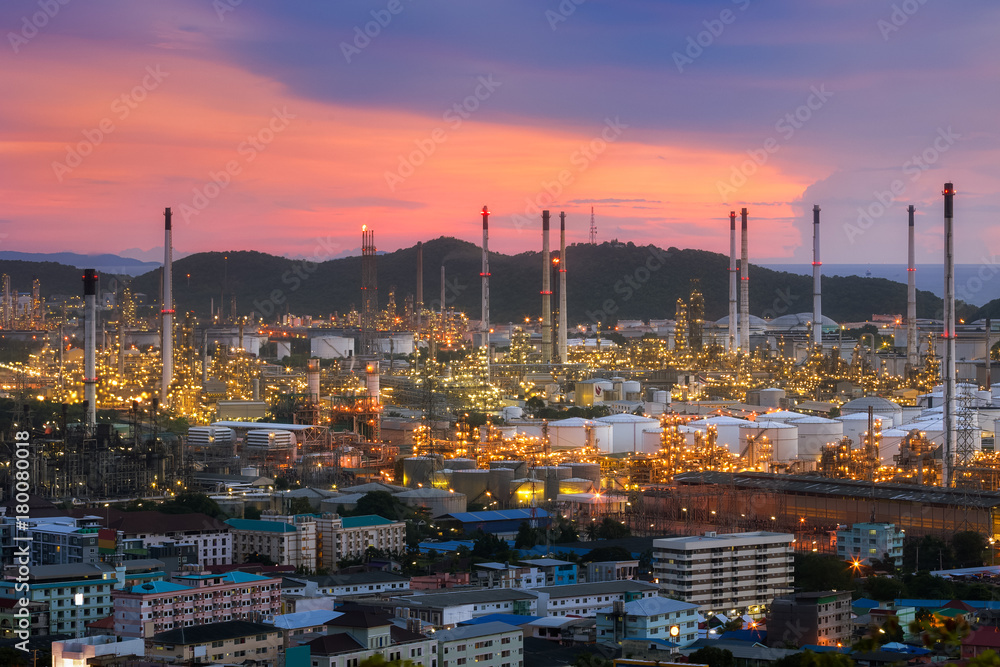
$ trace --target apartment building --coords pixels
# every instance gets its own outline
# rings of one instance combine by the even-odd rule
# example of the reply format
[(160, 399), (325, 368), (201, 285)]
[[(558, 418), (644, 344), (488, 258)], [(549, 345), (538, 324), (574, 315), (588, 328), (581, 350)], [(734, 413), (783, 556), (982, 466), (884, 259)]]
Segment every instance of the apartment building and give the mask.
[(250, 556), (264, 556), (279, 565), (289, 565), (297, 568), (301, 567), (308, 571), (315, 571), (317, 567), (317, 547), (318, 535), (317, 524), (313, 515), (297, 515), (284, 517), (270, 517), (266, 520), (254, 520), (237, 518), (229, 519), (225, 522), (230, 528), (232, 536), (232, 558), (235, 563), (245, 563)]
[(536, 588), (533, 592), (538, 595), (537, 612), (539, 616), (565, 616), (594, 617), (600, 609), (605, 608), (617, 601), (624, 602), (655, 597), (660, 594), (660, 589), (657, 585), (637, 580), (621, 580), (582, 584), (566, 585)]
[(457, 627), (453, 629), (438, 632), (433, 635), (438, 643), (438, 656), (441, 667), (523, 667), (523, 629), (501, 622), (494, 621), (485, 623)]
[(855, 560), (868, 564), (873, 559), (881, 560), (887, 555), (896, 567), (902, 566), (904, 532), (891, 523), (857, 523), (850, 527), (837, 530), (836, 537), (837, 556), (843, 560)]
[(474, 573), (476, 584), (485, 588), (510, 588), (527, 589), (546, 586), (546, 573), (534, 567), (513, 565), (505, 563), (487, 562), (475, 564), (476, 569)]
[(241, 620), (231, 620), (170, 630), (158, 633), (146, 640), (148, 647), (148, 659), (179, 664), (194, 664), (204, 661), (214, 663), (237, 664), (277, 665), (282, 642), (281, 632), (271, 625)]
[(812, 645), (829, 646), (849, 646), (852, 638), (851, 591), (826, 591), (822, 592), (806, 592), (777, 598), (772, 602), (767, 623), (767, 641), (769, 645), (779, 647)]
[(725, 534), (710, 532), (697, 536), (658, 539), (653, 541), (653, 571), (655, 579), (664, 595), (698, 605), (701, 612), (747, 613), (758, 616), (761, 606), (769, 604), (774, 598), (790, 593), (793, 576), (793, 556), (791, 544), (794, 538), (791, 534), (757, 531), (752, 532)]
[(254, 620), (281, 613), (280, 579), (260, 576), (238, 571), (232, 571), (222, 574), (188, 574), (174, 577), (171, 582), (159, 581), (131, 587), (113, 593), (114, 626), (115, 634), (124, 637), (148, 637), (177, 628), (188, 628), (208, 623), (235, 620)]
[(232, 563), (232, 538), (229, 526), (218, 520), (201, 513), (177, 514), (166, 514), (150, 511), (112, 513), (107, 526), (118, 531), (120, 540), (134, 541), (139, 539), (145, 547), (166, 544), (194, 544), (196, 548), (197, 565), (202, 568), (214, 565), (223, 565)]
[(602, 581), (612, 581), (636, 578), (639, 564), (638, 560), (629, 560), (625, 561), (608, 561), (592, 562), (587, 564), (586, 578), (586, 582), (590, 583)]
[(532, 559), (522, 560), (521, 564), (537, 568), (545, 574), (544, 586), (551, 586), (571, 584), (576, 584), (578, 581), (578, 568), (577, 564), (571, 562), (550, 558), (542, 558), (538, 559)]
[(428, 667), (438, 667), (438, 640), (417, 632), (414, 624), (407, 628), (398, 627), (387, 618), (366, 612), (358, 612), (341, 616), (327, 623), (328, 634), (306, 643), (311, 653), (312, 667), (356, 667), (366, 659), (374, 655), (381, 655), (387, 662), (408, 661)]
[(662, 597), (649, 597), (625, 603), (618, 602), (609, 607), (602, 608), (597, 614), (597, 641), (601, 643), (618, 644), (625, 639), (655, 639), (669, 641), (683, 648), (695, 642), (698, 638), (698, 609), (696, 605)]
[(495, 613), (531, 616), (544, 615), (537, 613), (539, 598), (536, 591), (523, 591), (512, 589), (491, 589), (487, 590), (455, 591), (426, 593), (395, 597), (388, 600), (369, 599), (364, 601), (365, 606), (375, 606), (385, 610), (385, 612), (401, 618), (415, 618), (438, 627), (450, 628), (461, 622)]

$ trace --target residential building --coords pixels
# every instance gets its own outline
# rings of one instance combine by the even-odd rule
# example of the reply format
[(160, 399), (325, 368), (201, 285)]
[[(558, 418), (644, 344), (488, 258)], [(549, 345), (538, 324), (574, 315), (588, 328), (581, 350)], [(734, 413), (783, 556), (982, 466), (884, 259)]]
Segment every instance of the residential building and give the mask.
[(111, 514), (106, 526), (117, 531), (121, 540), (141, 540), (143, 546), (170, 544), (194, 544), (197, 549), (197, 565), (202, 568), (214, 565), (224, 565), (232, 562), (232, 539), (229, 526), (218, 520), (201, 513), (177, 514), (167, 514), (151, 511), (117, 512)]
[(627, 602), (616, 602), (611, 606), (600, 609), (597, 614), (597, 640), (601, 643), (619, 644), (625, 639), (655, 639), (669, 641), (683, 648), (698, 640), (698, 606), (693, 604), (662, 597), (651, 597)]
[[(48, 613), (48, 634), (65, 634), (77, 637), (84, 636), (87, 624), (110, 615), (112, 610), (111, 591), (122, 579), (125, 585), (134, 585), (163, 579), (162, 562), (147, 561), (130, 561), (116, 568), (104, 563), (49, 565), (32, 567), (26, 582), (18, 582), (17, 567), (9, 568), (0, 584), (0, 597), (16, 600), (26, 596), (31, 602), (41, 604)], [(28, 591), (17, 590), (16, 585), (28, 583)]]
[(551, 518), (548, 512), (539, 508), (522, 508), (518, 509), (473, 512), (457, 512), (444, 515), (435, 519), (435, 523), (447, 528), (454, 528), (460, 533), (471, 534), (479, 529), (488, 534), (492, 534), (504, 539), (515, 539), (523, 522), (527, 522), (536, 527), (542, 529), (547, 528), (551, 522)]
[(174, 629), (157, 633), (147, 640), (148, 648), (147, 655), (148, 659), (177, 664), (192, 664), (202, 662), (236, 664), (252, 661), (259, 665), (276, 665), (282, 645), (281, 632), (273, 626), (244, 620), (230, 620)]
[(523, 667), (523, 630), (518, 627), (495, 621), (487, 623), (463, 626), (435, 633), (434, 637), (438, 643), (438, 656), (442, 667)]
[(525, 589), (546, 586), (546, 574), (533, 567), (512, 565), (505, 563), (487, 562), (476, 564), (475, 576), (476, 584), (485, 588), (512, 588)]
[(438, 641), (416, 631), (414, 623), (405, 629), (392, 623), (388, 618), (367, 612), (357, 612), (338, 617), (327, 624), (328, 634), (308, 642), (313, 667), (356, 667), (367, 658), (377, 654), (383, 656), (387, 662), (408, 660), (426, 667), (438, 667)]
[(1000, 653), (1000, 631), (997, 627), (985, 625), (974, 630), (965, 638), (961, 642), (961, 656), (962, 660), (976, 657), (986, 651), (992, 651), (996, 653)]
[(327, 630), (326, 624), (330, 621), (343, 615), (343, 612), (319, 609), (264, 617), (264, 622), (274, 626), (282, 632), (283, 646), (287, 648), (292, 645), (296, 645), (325, 634)]
[[(23, 613), (19, 604), (19, 600), (14, 598), (0, 597), (0, 639), (4, 640), (17, 638), (16, 632), (19, 628), (21, 617), (16, 614)], [(30, 618), (28, 629), (31, 636), (45, 636), (49, 634), (50, 625), (49, 620), (49, 604), (41, 602), (29, 602), (27, 608)]]
[(192, 574), (175, 576), (171, 582), (160, 581), (132, 587), (113, 593), (114, 624), (115, 634), (124, 637), (148, 637), (177, 628), (187, 628), (215, 621), (258, 620), (265, 616), (281, 613), (280, 579), (261, 576), (238, 571), (232, 571), (222, 574)]
[(576, 584), (578, 581), (578, 567), (576, 563), (550, 558), (535, 559), (521, 560), (522, 564), (537, 568), (545, 574), (545, 586), (551, 586), (569, 584)]
[(525, 615), (536, 615), (540, 597), (535, 592), (521, 591), (513, 589), (489, 589), (491, 590), (449, 591), (418, 594), (394, 597), (387, 600), (363, 600), (364, 605), (378, 607), (395, 616), (403, 618), (415, 618), (437, 627), (450, 628), (462, 622), (490, 614), (499, 613)]
[(406, 547), (406, 525), (404, 521), (392, 521), (377, 515), (367, 515), (342, 518), (335, 514), (324, 514), (317, 521), (319, 530), (322, 535), (322, 566), (334, 570), (340, 560), (364, 557), (369, 546), (387, 553), (403, 553)]
[(757, 531), (752, 532), (725, 534), (710, 532), (697, 536), (657, 539), (653, 541), (653, 574), (664, 595), (698, 605), (702, 612), (748, 613), (755, 616), (761, 613), (761, 606), (769, 604), (774, 598), (791, 592), (793, 572), (792, 534)]
[(317, 553), (318, 531), (314, 515), (296, 515), (279, 517), (271, 516), (261, 520), (234, 518), (225, 522), (230, 528), (232, 536), (232, 557), (234, 562), (241, 563), (246, 562), (250, 556), (263, 556), (280, 565), (288, 565), (314, 572), (317, 567)]
[(627, 560), (625, 561), (610, 561), (592, 562), (587, 564), (586, 582), (590, 583), (602, 581), (612, 581), (628, 579), (635, 579), (638, 572), (639, 560)]
[(348, 574), (292, 576), (283, 578), (282, 592), (303, 595), (322, 595), (340, 598), (389, 592), (394, 593), (410, 590), (410, 582), (408, 578), (388, 572), (375, 571)]
[[(101, 518), (94, 516), (78, 518), (67, 516), (52, 516), (54, 517), (33, 518), (21, 523), (21, 533), (30, 537), (30, 552), (31, 565), (54, 565), (76, 563), (95, 563), (101, 560), (98, 550), (98, 534)], [(2, 519), (4, 524), (12, 525), (16, 522), (14, 516), (6, 516)], [(13, 530), (2, 531), (4, 538), (10, 537), (12, 543)]]
[(660, 590), (657, 585), (637, 580), (623, 580), (583, 584), (567, 585), (537, 588), (534, 592), (538, 595), (537, 610), (539, 616), (565, 616), (594, 617), (600, 609), (607, 607), (617, 601), (625, 602), (659, 596)]
[(141, 657), (145, 655), (145, 642), (139, 638), (124, 640), (110, 635), (84, 637), (72, 640), (54, 641), (51, 646), (52, 667), (74, 667), (93, 664), (92, 659), (108, 656), (134, 656)]
[(435, 573), (428, 575), (424, 575), (414, 576), (410, 578), (409, 585), (410, 590), (433, 590), (448, 589), (461, 586), (468, 586), (470, 583), (470, 573), (466, 572), (460, 572), (458, 573)]
[(874, 559), (881, 560), (887, 556), (896, 567), (901, 567), (902, 563), (905, 532), (896, 528), (895, 524), (889, 523), (857, 523), (850, 527), (837, 530), (836, 538), (837, 556), (843, 560), (853, 560), (868, 564)]
[(767, 626), (767, 642), (769, 646), (785, 647), (792, 645), (846, 646), (852, 643), (852, 595), (850, 591), (825, 591), (821, 592), (805, 592), (777, 598), (771, 603)]

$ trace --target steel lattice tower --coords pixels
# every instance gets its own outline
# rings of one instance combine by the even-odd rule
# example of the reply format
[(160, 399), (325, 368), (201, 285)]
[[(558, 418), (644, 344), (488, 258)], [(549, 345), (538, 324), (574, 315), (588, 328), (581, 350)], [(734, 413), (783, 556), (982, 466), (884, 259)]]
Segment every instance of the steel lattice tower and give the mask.
[(591, 216), (589, 236), (590, 234), (590, 245), (597, 245), (597, 230), (595, 217), (594, 212), (594, 207), (592, 207)]
[(376, 352), (375, 335), (377, 311), (378, 311), (376, 250), (372, 230), (368, 230), (367, 225), (362, 226), (362, 308), (360, 316), (361, 344), (361, 354), (372, 357)]

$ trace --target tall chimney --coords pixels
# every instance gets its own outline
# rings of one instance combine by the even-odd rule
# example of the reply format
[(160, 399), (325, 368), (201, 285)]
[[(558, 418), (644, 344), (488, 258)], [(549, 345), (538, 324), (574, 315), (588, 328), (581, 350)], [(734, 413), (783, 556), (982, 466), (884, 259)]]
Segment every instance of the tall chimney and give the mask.
[(423, 253), (422, 242), (417, 241), (416, 292), (416, 301), (415, 305), (416, 315), (416, 328), (419, 333), (422, 328), (423, 292)]
[(161, 347), (162, 355), (162, 370), (160, 400), (161, 405), (166, 406), (168, 402), (168, 393), (173, 374), (173, 331), (172, 327), (174, 310), (172, 295), (172, 237), (171, 208), (166, 208), (164, 212), (165, 232), (163, 279), (162, 330), (162, 343)]
[(749, 352), (750, 348), (749, 319), (749, 288), (748, 265), (748, 235), (747, 220), (748, 212), (747, 208), (741, 208), (741, 226), (742, 236), (741, 240), (740, 287), (740, 313), (739, 317), (740, 335), (740, 346), (744, 352)]
[(319, 359), (309, 359), (307, 363), (307, 387), (309, 402), (315, 405), (319, 403), (320, 393), (320, 363)]
[(820, 208), (817, 204), (813, 207), (813, 227), (814, 233), (813, 248), (813, 340), (815, 345), (822, 349), (822, 319), (821, 296), (821, 273), (820, 240)]
[(560, 212), (560, 221), (559, 290), (559, 312), (558, 335), (558, 349), (559, 361), (564, 364), (568, 362), (567, 298), (566, 285), (566, 245), (565, 212)]
[(729, 275), (729, 299), (728, 352), (736, 353), (738, 346), (738, 338), (737, 293), (738, 277), (736, 247), (736, 211), (730, 211), (730, 252)]
[(955, 317), (955, 275), (953, 241), (953, 202), (955, 191), (952, 183), (946, 183), (944, 187), (944, 229), (945, 251), (944, 263), (945, 279), (944, 314), (944, 330), (942, 335), (945, 340), (944, 369), (944, 417), (945, 439), (943, 454), (942, 479), (942, 486), (949, 487), (953, 485), (953, 467), (955, 462), (956, 442), (956, 361), (955, 338), (956, 334)]
[(916, 297), (915, 276), (915, 227), (914, 223), (915, 207), (911, 204), (908, 208), (908, 264), (907, 275), (908, 279), (907, 290), (907, 364), (909, 372), (914, 373), (919, 364), (919, 359), (917, 335)]
[(552, 324), (551, 301), (551, 264), (549, 238), (550, 212), (545, 209), (542, 213), (542, 222), (543, 226), (542, 235), (543, 246), (542, 253), (542, 262), (543, 266), (542, 277), (542, 328), (541, 332), (542, 338), (541, 344), (542, 358), (542, 363), (547, 364), (552, 363)]
[(442, 263), (441, 268), (440, 301), (440, 308), (442, 323), (443, 325), (444, 316), (446, 309), (446, 288), (445, 267)]
[(85, 309), (85, 342), (84, 399), (87, 405), (85, 421), (88, 428), (93, 428), (96, 423), (96, 295), (98, 277), (94, 269), (86, 269), (83, 276)]
[(483, 227), (482, 262), (481, 278), (482, 282), (482, 345), (486, 348), (487, 366), (487, 379), (489, 376), (490, 342), (489, 341), (490, 334), (489, 307), (489, 276), (490, 278), (489, 265), (488, 232), (488, 219), (490, 214), (487, 206), (484, 205), (481, 213), (482, 217)]

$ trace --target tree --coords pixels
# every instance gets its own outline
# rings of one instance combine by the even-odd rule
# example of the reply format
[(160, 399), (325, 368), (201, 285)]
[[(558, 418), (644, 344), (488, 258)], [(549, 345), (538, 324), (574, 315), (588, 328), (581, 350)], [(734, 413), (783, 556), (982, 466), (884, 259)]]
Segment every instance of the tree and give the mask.
[(1000, 667), (1000, 657), (991, 648), (985, 651), (967, 661), (966, 667)]
[(734, 661), (732, 652), (728, 650), (715, 647), (704, 647), (690, 654), (688, 659), (690, 663), (706, 665), (710, 667), (734, 667)]
[(168, 514), (202, 513), (216, 518), (227, 517), (216, 501), (204, 494), (191, 492), (184, 492), (167, 501), (162, 503), (155, 509), (160, 512)]
[(29, 663), (27, 657), (28, 654), (10, 647), (2, 647), (0, 650), (0, 664), (12, 667), (26, 667)]
[(600, 547), (590, 551), (581, 558), (582, 562), (598, 562), (610, 561), (633, 560), (631, 553), (621, 547), (613, 546), (611, 547)]
[(311, 514), (315, 511), (308, 498), (304, 497), (296, 497), (291, 499), (288, 511), (290, 515)]
[(372, 491), (359, 498), (353, 513), (356, 516), (374, 514), (390, 520), (398, 520), (404, 517), (406, 510), (402, 502), (393, 497), (388, 491)]
[(952, 536), (951, 543), (955, 564), (959, 567), (978, 567), (982, 566), (987, 555), (988, 541), (986, 537), (977, 531), (968, 530), (956, 533)]
[(808, 650), (804, 653), (799, 667), (853, 667), (854, 663), (849, 657), (843, 654), (835, 652), (814, 653)]
[(259, 520), (261, 516), (261, 510), (255, 507), (251, 506), (245, 506), (243, 519)]
[(515, 548), (520, 549), (529, 549), (535, 546), (539, 540), (539, 532), (537, 528), (531, 527), (527, 521), (521, 523), (515, 540)]
[(576, 656), (573, 663), (574, 667), (611, 667), (613, 663), (606, 658), (596, 653), (584, 650)]
[(246, 557), (245, 562), (250, 563), (258, 563), (267, 566), (273, 566), (277, 564), (270, 558), (266, 555), (255, 552), (250, 554)]
[(848, 564), (835, 556), (809, 553), (796, 553), (794, 557), (795, 562), (794, 567), (795, 588), (805, 591), (842, 590), (848, 590), (852, 588), (852, 582)]
[(864, 588), (866, 596), (879, 601), (891, 601), (903, 597), (907, 587), (900, 580), (882, 576), (869, 576), (864, 583)]
[(598, 527), (596, 532), (598, 539), (618, 539), (631, 536), (631, 530), (623, 523), (615, 520), (609, 517), (605, 517)]

